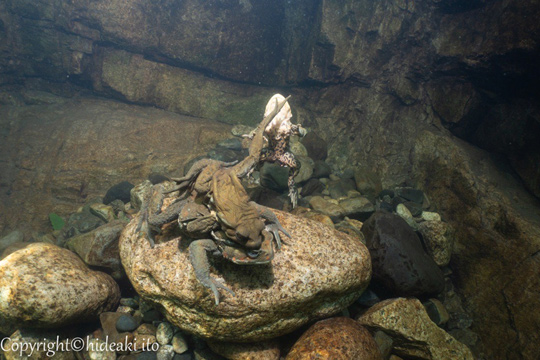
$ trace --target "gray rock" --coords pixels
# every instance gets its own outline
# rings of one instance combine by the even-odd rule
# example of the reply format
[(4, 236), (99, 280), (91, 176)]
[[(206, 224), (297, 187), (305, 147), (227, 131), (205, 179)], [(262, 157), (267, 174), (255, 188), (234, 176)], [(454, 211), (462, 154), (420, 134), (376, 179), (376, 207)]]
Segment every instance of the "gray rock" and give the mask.
[(299, 172), (295, 177), (294, 179), (297, 184), (299, 184), (304, 182), (311, 178), (313, 171), (313, 160), (310, 158), (306, 156), (298, 155), (297, 157), (296, 155), (296, 160), (300, 163), (300, 167)]
[[(292, 136), (290, 139), (289, 148), (292, 153), (297, 157), (299, 156), (302, 157), (309, 157), (308, 151), (307, 150), (303, 144), (298, 138), (298, 136)], [(313, 163), (313, 160), (310, 161)]]
[(380, 178), (376, 173), (367, 168), (363, 167), (364, 168), (355, 169), (354, 174), (354, 179), (356, 187), (361, 194), (366, 197), (373, 201), (382, 190), (382, 186)]
[(422, 204), (424, 199), (424, 195), (422, 191), (421, 190), (408, 187), (399, 187), (395, 189), (395, 194), (406, 200), (418, 203), (418, 204)]
[(11, 245), (17, 242), (23, 242), (24, 238), (24, 234), (20, 231), (19, 230), (15, 230), (0, 239), (0, 254), (7, 248)]
[(270, 189), (277, 191), (282, 191), (288, 188), (289, 167), (283, 167), (278, 164), (274, 163), (264, 163), (260, 170), (260, 181), (261, 185)]
[(333, 199), (341, 199), (347, 196), (350, 190), (356, 190), (356, 186), (353, 179), (339, 179), (337, 180), (332, 180), (327, 184), (327, 188), (330, 194)]
[(160, 345), (166, 345), (170, 344), (173, 338), (174, 334), (174, 327), (168, 322), (162, 322), (158, 325), (156, 333), (156, 339)]
[(106, 222), (110, 222), (114, 220), (115, 219), (115, 215), (113, 207), (111, 206), (98, 203), (94, 203), (89, 206), (89, 209), (91, 213)]
[(218, 161), (229, 162), (238, 161), (244, 158), (244, 154), (242, 152), (229, 149), (227, 148), (217, 147), (213, 149), (212, 149), (207, 153), (207, 157), (211, 159), (218, 160)]
[(101, 272), (89, 270), (80, 258), (70, 251), (50, 244), (40, 243), (35, 243), (15, 252), (0, 262), (0, 293), (5, 294), (4, 299), (0, 303), (0, 332), (9, 334), (18, 328), (53, 328), (96, 320), (100, 313), (116, 307), (120, 298), (120, 290), (115, 281), (108, 275)]
[(312, 178), (307, 181), (302, 187), (300, 194), (303, 197), (321, 193), (325, 188), (325, 185), (318, 179)]
[(371, 201), (364, 197), (353, 197), (351, 198), (347, 198), (343, 200), (339, 201), (339, 205), (344, 209), (344, 215), (351, 218), (356, 219), (363, 221), (367, 220), (375, 211), (375, 207)]
[(373, 263), (373, 274), (375, 279), (394, 293), (400, 296), (419, 296), (427, 294), (438, 294), (444, 290), (444, 277), (436, 263), (425, 253), (421, 241), (413, 230), (397, 215), (380, 212), (376, 212), (364, 224), (362, 228)]
[(188, 345), (186, 340), (183, 334), (179, 332), (175, 334), (174, 334), (171, 345), (172, 344), (174, 352), (178, 354), (182, 354), (186, 352), (188, 349)]
[(157, 352), (157, 360), (172, 360), (175, 355), (172, 345), (164, 345), (162, 344)]
[(328, 154), (328, 147), (326, 141), (319, 137), (315, 132), (309, 131), (303, 139), (301, 140), (306, 149), (309, 156), (316, 161), (324, 161)]
[(313, 319), (330, 316), (349, 306), (364, 290), (371, 276), (371, 264), (367, 249), (359, 240), (312, 221), (275, 210), (276, 216), (292, 237), (277, 253), (269, 266), (250, 266), (247, 273), (246, 268), (226, 261), (213, 261), (217, 271), (210, 275), (223, 282), (235, 292), (236, 297), (221, 291), (220, 305), (215, 306), (213, 293), (197, 282), (188, 254), (188, 242), (183, 239), (175, 238), (150, 248), (147, 240), (139, 234), (134, 232), (138, 219), (134, 219), (124, 230), (120, 242), (120, 252), (123, 264), (130, 280), (138, 294), (144, 299), (159, 306), (169, 321), (184, 331), (208, 338), (225, 341), (249, 342), (272, 338), (292, 331)]
[(327, 178), (330, 176), (331, 172), (331, 167), (325, 162), (321, 160), (319, 160), (314, 162), (314, 167), (312, 177), (315, 178)]
[(91, 231), (106, 223), (105, 221), (98, 217), (94, 215), (90, 212), (89, 206), (83, 206), (82, 211), (71, 214), (68, 220), (67, 224), (63, 230), (64, 233), (72, 233), (73, 235), (86, 233)]
[(118, 332), (131, 332), (135, 330), (139, 325), (139, 323), (134, 317), (127, 314), (122, 314), (117, 320), (115, 325)]
[(116, 220), (100, 227), (90, 232), (70, 238), (66, 244), (67, 248), (78, 254), (87, 265), (95, 266), (106, 269), (118, 279), (122, 278), (123, 270), (120, 260), (118, 248), (118, 242), (121, 232), (125, 225), (122, 221)]
[(310, 198), (309, 204), (313, 210), (322, 214), (330, 217), (333, 222), (337, 222), (344, 217), (345, 211), (342, 207), (319, 196), (314, 196)]
[(441, 221), (441, 217), (438, 213), (434, 212), (423, 211), (421, 215), (421, 218), (425, 221)]
[(89, 340), (88, 347), (88, 355), (91, 360), (116, 360), (116, 352), (108, 349), (104, 340), (94, 338)]
[(417, 224), (408, 208), (403, 204), (398, 204), (396, 208), (396, 214), (402, 218), (412, 229), (418, 229), (418, 224)]

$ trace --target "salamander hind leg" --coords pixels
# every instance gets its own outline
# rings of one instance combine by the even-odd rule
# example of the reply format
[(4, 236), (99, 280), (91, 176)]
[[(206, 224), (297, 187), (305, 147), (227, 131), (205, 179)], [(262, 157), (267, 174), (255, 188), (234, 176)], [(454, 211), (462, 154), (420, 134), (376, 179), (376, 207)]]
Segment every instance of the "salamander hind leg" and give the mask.
[(215, 241), (208, 239), (194, 240), (189, 246), (189, 253), (190, 261), (194, 269), (198, 281), (204, 286), (212, 290), (215, 300), (215, 304), (219, 305), (220, 298), (218, 288), (225, 290), (235, 297), (235, 294), (232, 290), (218, 282), (210, 276), (210, 264), (208, 258), (209, 254), (215, 254), (219, 251)]

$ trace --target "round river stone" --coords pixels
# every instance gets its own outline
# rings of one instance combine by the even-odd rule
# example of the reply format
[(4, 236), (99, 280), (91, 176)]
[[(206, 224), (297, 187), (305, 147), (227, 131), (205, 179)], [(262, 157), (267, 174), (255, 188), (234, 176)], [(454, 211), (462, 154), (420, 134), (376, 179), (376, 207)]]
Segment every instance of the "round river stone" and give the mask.
[(368, 284), (371, 277), (371, 262), (368, 250), (358, 238), (353, 237), (311, 220), (274, 210), (279, 220), (291, 235), (291, 240), (285, 237), (283, 247), (277, 251), (271, 264), (242, 266), (220, 259), (213, 260), (212, 276), (233, 290), (236, 296), (220, 290), (220, 304), (216, 306), (212, 292), (199, 283), (189, 260), (188, 247), (190, 242), (181, 238), (175, 238), (157, 245), (152, 249), (146, 239), (135, 232), (138, 216), (124, 229), (120, 241), (120, 255), (127, 274), (136, 290), (144, 300), (152, 303), (163, 312), (169, 321), (183, 330), (205, 338), (224, 341), (250, 342), (273, 338), (292, 331), (314, 319), (328, 317), (341, 311), (358, 298)]

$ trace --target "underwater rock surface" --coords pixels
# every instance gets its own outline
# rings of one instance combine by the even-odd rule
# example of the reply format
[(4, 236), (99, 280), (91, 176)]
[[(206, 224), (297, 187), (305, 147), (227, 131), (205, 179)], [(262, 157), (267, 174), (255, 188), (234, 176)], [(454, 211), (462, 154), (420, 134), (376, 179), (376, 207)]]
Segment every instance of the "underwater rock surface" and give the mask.
[(55, 328), (75, 323), (96, 320), (100, 313), (114, 309), (120, 298), (120, 290), (115, 281), (108, 274), (88, 269), (79, 257), (70, 251), (50, 244), (42, 243), (35, 243), (13, 253), (0, 262), (0, 333), (9, 334), (20, 328)]
[(274, 210), (280, 222), (289, 232), (292, 238), (284, 238), (286, 244), (276, 253), (271, 265), (240, 266), (221, 260), (212, 261), (217, 271), (212, 271), (212, 276), (223, 282), (236, 293), (235, 297), (223, 292), (220, 304), (216, 307), (212, 293), (198, 282), (189, 259), (188, 248), (190, 242), (180, 238), (175, 238), (151, 249), (147, 240), (134, 232), (138, 218), (134, 219), (123, 231), (120, 241), (120, 255), (127, 274), (137, 292), (145, 300), (155, 304), (166, 316), (169, 321), (184, 330), (202, 337), (225, 341), (247, 342), (273, 338), (292, 331), (311, 320), (332, 315), (347, 307), (363, 292), (371, 277), (371, 260), (366, 247), (357, 239), (316, 222), (279, 211)]
[(374, 331), (382, 330), (392, 338), (394, 347), (393, 351), (400, 356), (430, 360), (474, 360), (473, 356), (469, 349), (431, 321), (420, 301), (416, 299), (397, 298), (383, 301), (373, 306), (358, 319), (361, 324)]
[(377, 344), (368, 330), (354, 320), (346, 317), (337, 317), (320, 321), (309, 328), (300, 338), (295, 344), (287, 356), (286, 360), (332, 359), (350, 359), (373, 360), (382, 360), (383, 358), (380, 353)]
[(402, 296), (417, 296), (429, 294), (439, 294), (444, 288), (444, 277), (434, 260), (424, 251), (421, 241), (411, 228), (398, 215), (381, 212), (377, 212), (364, 223), (362, 230), (366, 239), (367, 246), (373, 259), (373, 276), (395, 294)]

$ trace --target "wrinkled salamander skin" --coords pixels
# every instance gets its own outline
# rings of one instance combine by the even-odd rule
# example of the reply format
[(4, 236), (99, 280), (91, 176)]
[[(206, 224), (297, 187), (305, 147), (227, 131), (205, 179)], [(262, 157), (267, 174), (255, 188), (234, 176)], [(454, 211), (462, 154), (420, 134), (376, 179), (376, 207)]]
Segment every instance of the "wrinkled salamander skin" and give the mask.
[[(216, 305), (220, 302), (219, 288), (227, 291), (234, 296), (234, 292), (211, 277), (208, 255), (223, 257), (238, 264), (267, 264), (273, 259), (272, 240), (276, 241), (276, 248), (282, 247), (279, 231), (290, 237), (271, 210), (249, 201), (249, 197), (238, 178), (250, 173), (259, 162), (264, 144), (263, 133), (269, 123), (286, 103), (286, 99), (280, 102), (276, 100), (274, 109), (267, 114), (254, 133), (248, 157), (238, 164), (222, 162), (210, 159), (198, 160), (182, 178), (171, 179), (178, 184), (164, 193), (160, 186), (158, 192), (159, 202), (157, 211), (150, 213), (149, 208), (151, 192), (143, 204), (137, 231), (143, 231), (151, 246), (155, 244), (150, 234), (149, 225), (160, 227), (166, 223), (177, 220), (181, 229), (185, 235), (193, 239), (189, 247), (189, 257), (195, 271), (195, 275), (201, 284), (213, 291)], [(180, 190), (180, 196), (161, 213), (164, 194)], [(215, 233), (224, 234), (225, 238), (221, 238)]]

